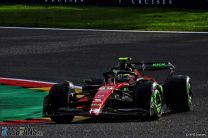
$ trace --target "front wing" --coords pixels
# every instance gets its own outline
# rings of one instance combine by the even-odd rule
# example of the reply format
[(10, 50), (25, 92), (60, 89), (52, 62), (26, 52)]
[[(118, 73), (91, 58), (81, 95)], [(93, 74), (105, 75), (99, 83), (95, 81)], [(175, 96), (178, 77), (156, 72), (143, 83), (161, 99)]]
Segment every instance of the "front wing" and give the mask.
[(46, 112), (44, 116), (46, 117), (57, 116), (84, 116), (91, 117), (106, 116), (110, 116), (108, 115), (113, 116), (148, 116), (150, 113), (148, 111), (141, 108), (133, 108), (117, 109), (110, 109), (106, 110), (106, 109), (100, 112), (99, 114), (95, 115), (90, 114), (90, 111), (88, 110), (79, 109), (73, 108), (75, 109), (71, 108), (72, 109), (67, 108), (63, 107), (65, 108), (60, 108), (54, 112), (49, 114), (47, 113)]

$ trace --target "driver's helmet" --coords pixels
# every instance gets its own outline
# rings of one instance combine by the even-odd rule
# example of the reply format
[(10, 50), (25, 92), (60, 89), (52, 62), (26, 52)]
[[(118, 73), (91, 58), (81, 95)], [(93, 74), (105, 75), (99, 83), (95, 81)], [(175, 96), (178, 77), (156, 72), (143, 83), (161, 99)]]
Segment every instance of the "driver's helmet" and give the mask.
[(131, 79), (130, 78), (129, 74), (119, 74), (118, 76), (117, 74), (116, 81), (119, 82), (127, 82)]
[(120, 63), (119, 68), (122, 70), (128, 71), (132, 71), (132, 65), (128, 63)]

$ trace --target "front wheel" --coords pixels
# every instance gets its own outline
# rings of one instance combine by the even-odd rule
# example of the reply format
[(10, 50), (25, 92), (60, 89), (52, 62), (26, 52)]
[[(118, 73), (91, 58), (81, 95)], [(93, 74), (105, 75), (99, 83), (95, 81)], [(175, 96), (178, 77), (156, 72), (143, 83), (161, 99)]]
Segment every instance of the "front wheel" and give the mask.
[[(67, 83), (62, 83), (60, 84), (56, 84), (52, 86), (49, 92), (49, 95), (45, 99), (45, 103), (48, 102), (49, 108), (43, 108), (45, 113), (46, 111), (44, 110), (48, 109), (49, 116), (52, 115), (54, 115), (57, 111), (58, 109), (63, 107), (66, 108), (70, 108), (74, 106), (70, 105), (70, 102), (75, 100), (75, 97), (70, 93), (74, 92), (69, 88), (69, 84)], [(73, 120), (74, 116), (62, 115), (64, 116), (51, 116), (51, 121), (58, 123), (69, 123)], [(45, 107), (47, 107), (46, 105)]]
[(147, 81), (143, 82), (138, 82), (136, 86), (135, 95), (135, 103), (136, 107), (144, 109), (148, 112), (148, 119), (154, 120), (158, 120), (161, 116), (162, 115), (163, 99), (163, 92), (162, 87), (155, 82), (150, 81)]

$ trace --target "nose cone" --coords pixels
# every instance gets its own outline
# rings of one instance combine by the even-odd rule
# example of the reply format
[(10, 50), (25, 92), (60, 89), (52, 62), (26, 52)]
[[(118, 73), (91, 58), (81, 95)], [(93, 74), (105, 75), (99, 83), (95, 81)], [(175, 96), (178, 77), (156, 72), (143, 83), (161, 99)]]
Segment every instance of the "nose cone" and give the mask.
[(90, 108), (89, 113), (92, 116), (98, 116), (102, 111), (102, 109), (106, 101), (113, 91), (114, 90), (114, 86), (112, 86), (108, 85), (110, 86), (101, 86), (98, 90), (96, 94), (97, 95), (95, 95)]

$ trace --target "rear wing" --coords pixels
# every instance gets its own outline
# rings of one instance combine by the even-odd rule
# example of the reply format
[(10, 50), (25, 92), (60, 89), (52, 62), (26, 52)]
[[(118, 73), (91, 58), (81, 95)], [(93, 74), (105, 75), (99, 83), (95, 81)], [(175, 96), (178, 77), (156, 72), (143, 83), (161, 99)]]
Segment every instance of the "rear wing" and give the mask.
[[(118, 58), (120, 65), (119, 63), (119, 67), (121, 65), (132, 66), (133, 64), (133, 68), (141, 70), (157, 70), (168, 69), (173, 70), (176, 68), (169, 62), (145, 62), (147, 63), (143, 62), (129, 63), (127, 62), (132, 60), (132, 58), (130, 57), (121, 57), (119, 58)], [(125, 66), (124, 68), (126, 68)]]
[(135, 63), (131, 63), (135, 65), (135, 69), (142, 70), (140, 71), (151, 70), (170, 70), (170, 74), (174, 73), (175, 67), (169, 62), (145, 62), (147, 63), (143, 62), (139, 62)]
[(143, 70), (156, 70), (169, 69), (173, 69), (174, 71), (175, 67), (169, 62), (145, 62), (147, 63), (143, 62), (138, 62), (140, 63), (136, 63), (135, 65), (139, 65), (140, 67), (139, 68)]

